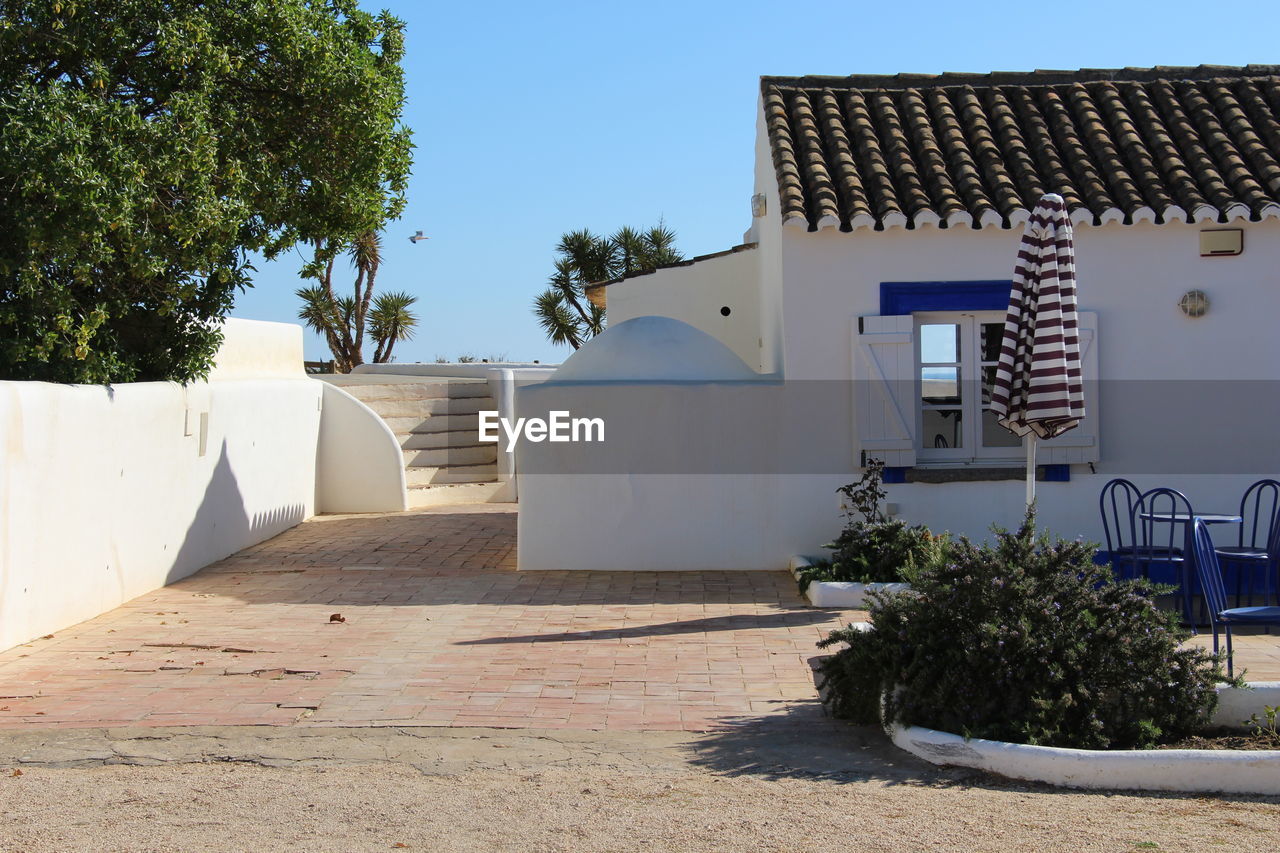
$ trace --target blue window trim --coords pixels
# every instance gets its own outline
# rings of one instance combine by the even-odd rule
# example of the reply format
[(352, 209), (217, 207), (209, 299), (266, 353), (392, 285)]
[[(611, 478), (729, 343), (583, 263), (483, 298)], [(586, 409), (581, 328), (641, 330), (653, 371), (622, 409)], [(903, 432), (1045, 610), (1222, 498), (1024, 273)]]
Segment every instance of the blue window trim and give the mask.
[[(1008, 280), (971, 280), (957, 281), (881, 282), (880, 287), (880, 315), (906, 315), (922, 311), (1004, 310), (1008, 308), (1012, 282)], [(1070, 466), (1065, 464), (1043, 465), (1043, 481), (1048, 482), (1070, 482)], [(906, 483), (906, 467), (889, 467), (884, 469), (883, 483)]]
[(905, 315), (920, 311), (989, 310), (1004, 310), (1008, 308), (1012, 282), (1008, 280), (883, 282), (880, 286), (880, 315)]

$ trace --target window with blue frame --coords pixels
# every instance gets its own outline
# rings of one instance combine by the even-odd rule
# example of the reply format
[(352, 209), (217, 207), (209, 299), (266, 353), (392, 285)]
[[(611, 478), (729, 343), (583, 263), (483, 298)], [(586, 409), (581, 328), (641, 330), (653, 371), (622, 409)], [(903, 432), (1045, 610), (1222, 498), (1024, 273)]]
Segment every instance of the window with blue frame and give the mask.
[[(1008, 280), (976, 281), (890, 282), (881, 283), (881, 314), (857, 319), (854, 374), (859, 381), (858, 426), (862, 453), (886, 461), (889, 479), (898, 479), (906, 469), (919, 465), (1014, 465), (1023, 459), (1021, 440), (998, 425), (989, 405), (1011, 284)], [(1054, 442), (1058, 446), (1044, 455), (1050, 479), (1066, 479), (1067, 463), (1097, 460), (1095, 418), (1090, 418), (1087, 427)], [(1096, 332), (1096, 314), (1081, 312), (1082, 354), (1092, 342)], [(1090, 352), (1085, 364), (1086, 382), (1096, 377), (1096, 353)]]

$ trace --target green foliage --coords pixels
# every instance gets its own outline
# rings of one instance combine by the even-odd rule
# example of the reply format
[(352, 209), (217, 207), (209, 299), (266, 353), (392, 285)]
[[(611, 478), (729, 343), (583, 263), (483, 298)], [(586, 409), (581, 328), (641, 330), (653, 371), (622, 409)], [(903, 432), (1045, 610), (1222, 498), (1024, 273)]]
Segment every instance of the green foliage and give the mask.
[(836, 490), (848, 501), (845, 527), (835, 541), (824, 546), (833, 552), (830, 559), (820, 559), (796, 572), (801, 593), (814, 581), (866, 582), (910, 582), (918, 571), (945, 558), (949, 537), (945, 534), (935, 536), (923, 525), (913, 527), (900, 520), (887, 520), (879, 506), (887, 494), (882, 487), (883, 462), (869, 459), (861, 480)]
[(843, 494), (851, 510), (846, 510), (846, 515), (851, 517), (855, 511), (869, 524), (886, 520), (880, 508), (881, 503), (887, 495), (882, 485), (883, 480), (884, 462), (873, 458), (867, 460), (863, 475), (857, 482), (839, 488), (836, 493)]
[(1280, 707), (1274, 706), (1264, 706), (1263, 715), (1253, 714), (1247, 722), (1250, 726), (1250, 734), (1255, 739), (1269, 745), (1273, 748), (1280, 748)]
[[(298, 315), (308, 326), (324, 336), (334, 357), (336, 372), (345, 373), (364, 362), (363, 347), (366, 331), (375, 341), (374, 363), (390, 362), (394, 344), (399, 341), (412, 339), (418, 318), (410, 309), (417, 299), (406, 292), (393, 292), (373, 297), (376, 278), (381, 262), (381, 238), (376, 232), (366, 232), (348, 241), (320, 240), (315, 243), (316, 261), (304, 268), (304, 276), (316, 279), (318, 283), (294, 291), (303, 303)], [(356, 273), (351, 296), (337, 296), (333, 280), (335, 259), (330, 252), (339, 247), (348, 254)]]
[(880, 717), (880, 698), (891, 691), (883, 706), (885, 720), (1009, 742), (1094, 749), (1141, 747), (1176, 740), (1206, 725), (1216, 702), (1215, 684), (1227, 680), (1220, 661), (1201, 648), (1180, 646), (1189, 636), (1174, 613), (1158, 610), (1153, 601), (1156, 588), (1142, 581), (1114, 582), (1108, 570), (1093, 564), (1094, 545), (1035, 536), (1033, 510), (1014, 533), (997, 529), (995, 545), (976, 545), (963, 538), (952, 546), (947, 560), (917, 572), (911, 593), (875, 597), (871, 611), (872, 631), (838, 630), (820, 645), (848, 644), (822, 666), (829, 703), (835, 714), (869, 724)]
[(416, 297), (402, 291), (393, 291), (375, 297), (373, 310), (368, 315), (369, 333), (376, 343), (374, 363), (383, 363), (391, 361), (392, 349), (397, 341), (412, 340), (417, 322), (417, 316), (408, 309), (416, 302)]
[(355, 0), (275, 0), (265, 3), (207, 3), (185, 0), (0, 0), (0, 378), (97, 383), (161, 379), (188, 381), (206, 374), (220, 341), (219, 327), (238, 290), (250, 285), (250, 251), (273, 257), (301, 240), (346, 239), (377, 227), (401, 210), (409, 167), (409, 133), (401, 125), (403, 24), (385, 13), (374, 16), (358, 9)]
[(588, 300), (584, 289), (588, 284), (611, 280), (627, 274), (681, 261), (683, 257), (675, 248), (676, 234), (660, 223), (646, 231), (624, 227), (608, 238), (596, 235), (586, 229), (564, 234), (558, 244), (555, 271), (549, 280), (549, 287), (534, 299), (533, 311), (549, 340), (557, 344), (568, 344), (576, 350), (586, 341), (603, 330), (606, 311)]
[(873, 522), (851, 521), (842, 531), (836, 541), (825, 546), (833, 551), (830, 560), (817, 560), (809, 567), (797, 571), (801, 592), (813, 581), (884, 582), (911, 582), (920, 570), (946, 558), (949, 538), (946, 534), (934, 536), (924, 525), (910, 526), (900, 520)]

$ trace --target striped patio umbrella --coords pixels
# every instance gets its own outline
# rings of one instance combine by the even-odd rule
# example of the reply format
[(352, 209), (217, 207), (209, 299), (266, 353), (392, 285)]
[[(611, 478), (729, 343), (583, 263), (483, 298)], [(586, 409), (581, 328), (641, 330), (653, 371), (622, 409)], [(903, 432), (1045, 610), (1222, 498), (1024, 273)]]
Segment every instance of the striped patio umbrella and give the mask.
[(990, 407), (1000, 424), (1025, 440), (1027, 456), (1027, 504), (1033, 502), (1035, 493), (1035, 447), (1037, 438), (1054, 438), (1077, 426), (1085, 413), (1079, 339), (1072, 230), (1063, 198), (1056, 194), (1045, 194), (1034, 208), (1020, 243)]

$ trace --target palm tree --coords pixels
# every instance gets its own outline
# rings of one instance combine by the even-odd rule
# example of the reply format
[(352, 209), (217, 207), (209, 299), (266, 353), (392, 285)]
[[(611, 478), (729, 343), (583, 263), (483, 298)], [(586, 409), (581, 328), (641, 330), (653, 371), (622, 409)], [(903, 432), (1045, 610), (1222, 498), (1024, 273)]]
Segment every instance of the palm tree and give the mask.
[[(405, 293), (386, 294), (373, 301), (374, 285), (381, 262), (381, 239), (377, 232), (367, 231), (348, 241), (338, 242), (320, 239), (314, 242), (315, 260), (304, 269), (302, 277), (316, 279), (318, 283), (294, 291), (303, 303), (298, 315), (308, 327), (324, 335), (335, 360), (335, 370), (344, 374), (364, 362), (363, 347), (366, 329), (376, 342), (375, 362), (388, 360), (395, 341), (409, 339), (417, 319), (407, 308), (417, 299)], [(333, 272), (337, 257), (346, 252), (356, 272), (352, 296), (337, 297), (333, 284)]]
[(412, 339), (417, 321), (417, 316), (409, 310), (418, 298), (403, 291), (398, 291), (379, 295), (375, 300), (373, 310), (368, 314), (369, 326), (369, 333), (377, 343), (373, 363), (385, 363), (390, 361), (394, 344), (398, 341)]
[(557, 344), (568, 344), (576, 350), (589, 339), (604, 329), (606, 312), (586, 298), (586, 285), (680, 261), (684, 259), (675, 247), (676, 233), (661, 223), (645, 231), (624, 227), (608, 237), (598, 236), (586, 229), (565, 233), (558, 242), (555, 270), (549, 279), (549, 287), (534, 300), (533, 311), (549, 340)]

